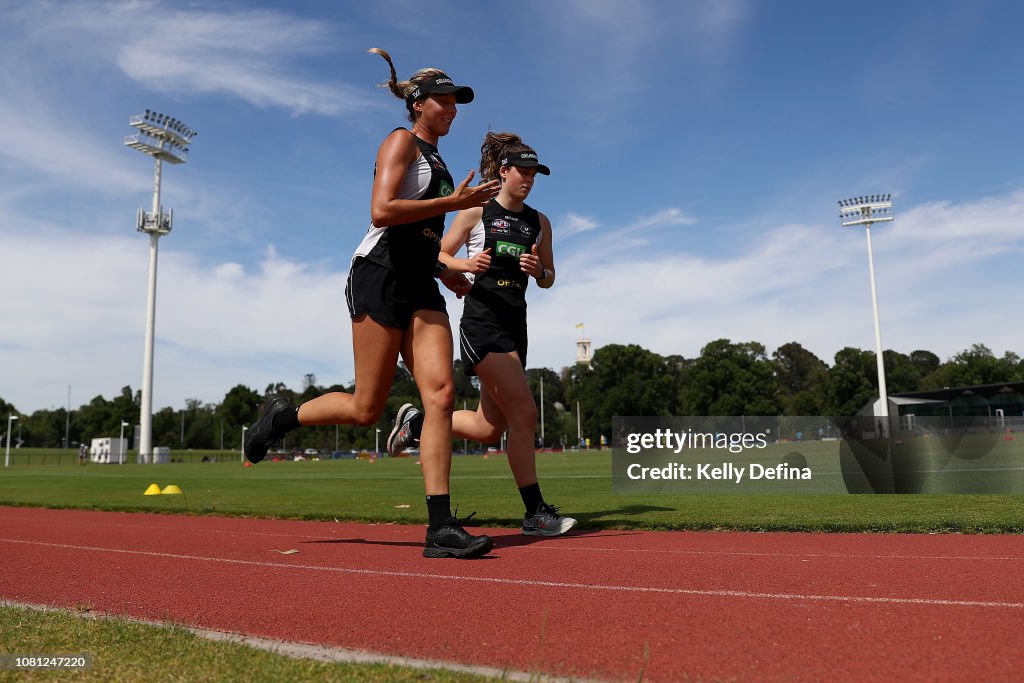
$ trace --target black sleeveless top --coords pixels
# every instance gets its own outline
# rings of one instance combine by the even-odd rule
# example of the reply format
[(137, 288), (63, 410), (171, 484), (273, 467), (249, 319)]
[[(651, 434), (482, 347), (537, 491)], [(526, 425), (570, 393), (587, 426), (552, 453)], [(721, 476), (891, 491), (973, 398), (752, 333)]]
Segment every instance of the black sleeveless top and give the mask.
[(525, 293), (531, 276), (520, 269), (519, 256), (530, 252), (532, 247), (539, 242), (542, 233), (539, 212), (525, 204), (521, 212), (510, 211), (501, 206), (496, 199), (492, 199), (484, 206), (480, 223), (472, 229), (470, 239), (470, 257), (487, 248), (491, 249), (491, 265), (487, 272), (475, 276), (473, 288), (466, 298), (464, 312), (468, 315), (480, 315), (485, 308), (497, 313), (526, 313)]
[[(393, 271), (401, 278), (433, 278), (445, 222), (445, 213), (418, 221), (381, 228), (372, 225), (356, 254)], [(408, 169), (403, 189), (422, 184), (426, 180), (426, 188), (416, 196), (402, 196), (398, 198), (424, 200), (452, 195), (454, 188), (453, 180), (436, 147), (409, 132), (414, 138), (421, 154)]]

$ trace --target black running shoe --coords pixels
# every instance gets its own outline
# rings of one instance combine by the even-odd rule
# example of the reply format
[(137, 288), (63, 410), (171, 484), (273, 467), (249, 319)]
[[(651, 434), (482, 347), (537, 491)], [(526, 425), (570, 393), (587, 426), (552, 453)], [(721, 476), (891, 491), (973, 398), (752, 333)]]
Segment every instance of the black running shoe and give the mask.
[(474, 536), (466, 532), (459, 521), (454, 517), (449, 517), (443, 526), (434, 531), (427, 531), (423, 556), (427, 558), (449, 558), (468, 559), (480, 557), (488, 553), (493, 547), (493, 540), (487, 535)]
[(274, 431), (273, 423), (275, 416), (289, 410), (294, 410), (294, 406), (284, 396), (274, 396), (265, 407), (260, 417), (247, 431), (244, 446), (244, 453), (247, 460), (251, 463), (256, 464), (264, 459), (270, 447), (283, 438), (284, 434), (280, 434)]

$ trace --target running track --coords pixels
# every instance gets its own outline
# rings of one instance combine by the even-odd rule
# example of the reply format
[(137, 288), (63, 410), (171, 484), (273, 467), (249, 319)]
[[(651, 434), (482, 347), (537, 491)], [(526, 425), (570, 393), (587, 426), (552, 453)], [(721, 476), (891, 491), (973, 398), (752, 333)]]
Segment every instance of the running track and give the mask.
[(0, 507), (0, 599), (66, 608), (85, 604), (97, 611), (276, 639), (555, 676), (631, 681), (700, 680), (1020, 681), (1024, 664), (1024, 540), (1019, 536), (790, 534), (603, 531), (542, 540), (519, 536), (513, 529), (489, 529), (497, 548), (485, 559), (468, 561), (422, 559), (422, 527), (179, 516)]

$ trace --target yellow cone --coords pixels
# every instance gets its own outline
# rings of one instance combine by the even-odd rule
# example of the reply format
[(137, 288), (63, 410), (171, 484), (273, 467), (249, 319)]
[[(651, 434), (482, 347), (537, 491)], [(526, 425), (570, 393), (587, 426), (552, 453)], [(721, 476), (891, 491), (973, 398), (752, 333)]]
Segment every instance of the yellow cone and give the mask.
[(166, 495), (173, 494), (183, 494), (183, 492), (177, 485), (171, 484), (163, 488), (162, 494)]
[(143, 495), (149, 496), (150, 495), (160, 495), (161, 491), (160, 487), (156, 483), (152, 483), (146, 490)]

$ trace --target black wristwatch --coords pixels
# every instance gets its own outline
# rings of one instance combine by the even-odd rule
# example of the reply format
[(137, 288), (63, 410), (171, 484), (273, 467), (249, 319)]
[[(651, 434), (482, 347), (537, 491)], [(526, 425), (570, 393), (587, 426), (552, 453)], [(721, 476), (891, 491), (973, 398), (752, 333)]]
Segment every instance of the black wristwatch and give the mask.
[(447, 265), (440, 261), (438, 261), (435, 266), (434, 273), (434, 277), (441, 277), (448, 269)]

